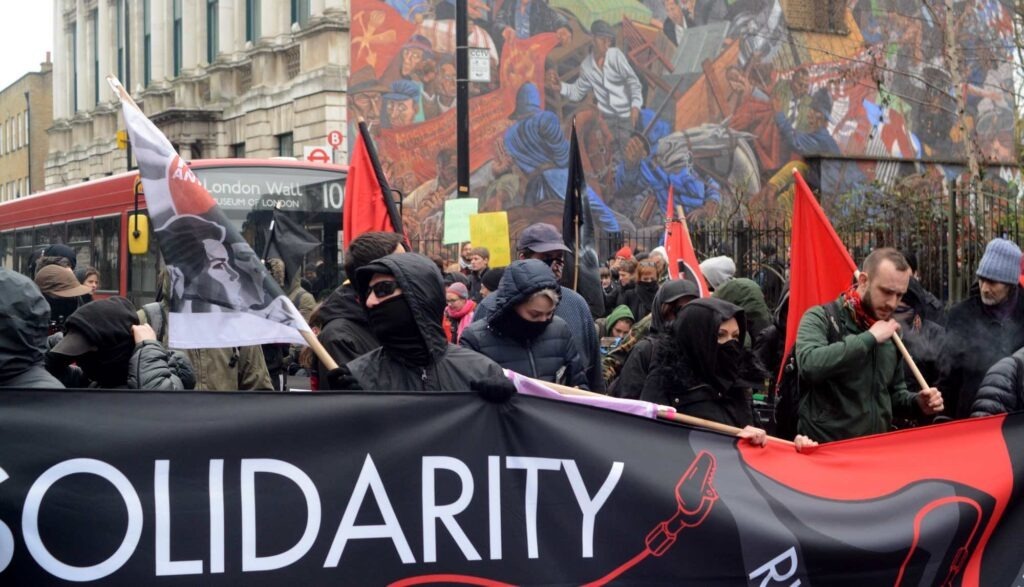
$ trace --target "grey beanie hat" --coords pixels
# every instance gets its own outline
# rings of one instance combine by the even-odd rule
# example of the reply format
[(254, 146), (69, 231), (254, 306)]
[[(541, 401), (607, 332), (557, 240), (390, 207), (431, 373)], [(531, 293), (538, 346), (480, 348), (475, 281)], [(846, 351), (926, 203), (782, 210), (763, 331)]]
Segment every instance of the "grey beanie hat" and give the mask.
[(987, 244), (985, 252), (976, 272), (978, 277), (993, 281), (1010, 284), (1017, 284), (1021, 274), (1021, 250), (1014, 242), (1000, 238), (995, 238)]

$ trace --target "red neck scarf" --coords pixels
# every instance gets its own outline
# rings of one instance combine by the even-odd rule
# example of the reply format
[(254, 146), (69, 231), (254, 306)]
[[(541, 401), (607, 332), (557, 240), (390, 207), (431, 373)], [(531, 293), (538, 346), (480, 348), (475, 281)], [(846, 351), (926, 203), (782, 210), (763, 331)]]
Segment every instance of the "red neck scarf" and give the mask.
[(878, 320), (870, 316), (867, 312), (856, 286), (856, 284), (842, 294), (845, 306), (853, 313), (856, 322), (862, 330), (867, 330)]

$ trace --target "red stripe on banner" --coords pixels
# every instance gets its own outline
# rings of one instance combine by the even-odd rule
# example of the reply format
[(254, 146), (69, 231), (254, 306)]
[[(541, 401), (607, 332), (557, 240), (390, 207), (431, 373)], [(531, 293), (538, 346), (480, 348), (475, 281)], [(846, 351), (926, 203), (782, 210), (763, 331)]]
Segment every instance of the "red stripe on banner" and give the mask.
[(179, 215), (202, 215), (216, 206), (215, 201), (188, 166), (179, 156), (175, 155), (168, 171), (168, 187), (175, 211)]
[(391, 583), (388, 587), (405, 587), (409, 586), (447, 583), (451, 583), (489, 587), (515, 587), (514, 585), (484, 578), (466, 575), (450, 574), (434, 574), (432, 575), (426, 575), (404, 579)]
[[(770, 442), (764, 449), (745, 443), (739, 443), (740, 454), (751, 468), (797, 491), (823, 498), (846, 501), (870, 500), (891, 494), (909, 485), (928, 479), (953, 481), (975, 488), (992, 496), (996, 502), (992, 517), (987, 523), (977, 547), (964, 572), (964, 585), (978, 585), (981, 555), (993, 531), (1007, 507), (1014, 486), (1013, 468), (1003, 433), (1004, 415), (966, 420), (823, 444), (804, 458), (793, 458), (791, 448)], [(849, 483), (851, 469), (858, 472), (857, 483)], [(935, 453), (936, 447), (942, 447), (941, 455)]]

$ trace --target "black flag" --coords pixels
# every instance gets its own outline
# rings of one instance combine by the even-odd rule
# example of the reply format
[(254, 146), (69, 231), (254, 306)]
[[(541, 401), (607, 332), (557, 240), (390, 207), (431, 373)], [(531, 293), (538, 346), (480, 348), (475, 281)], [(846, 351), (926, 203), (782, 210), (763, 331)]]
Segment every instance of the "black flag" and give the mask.
[(275, 209), (270, 227), (264, 256), (264, 260), (272, 258), (279, 258), (285, 263), (285, 284), (291, 284), (293, 279), (300, 272), (303, 259), (306, 253), (320, 246), (320, 241), (300, 224), (285, 214)]
[(595, 246), (595, 229), (588, 195), (588, 191), (574, 120), (572, 125), (568, 169), (568, 175), (562, 224), (563, 242), (572, 251), (566, 259), (561, 285), (573, 289), (585, 298), (594, 318), (605, 317), (604, 299), (598, 270), (599, 262)]

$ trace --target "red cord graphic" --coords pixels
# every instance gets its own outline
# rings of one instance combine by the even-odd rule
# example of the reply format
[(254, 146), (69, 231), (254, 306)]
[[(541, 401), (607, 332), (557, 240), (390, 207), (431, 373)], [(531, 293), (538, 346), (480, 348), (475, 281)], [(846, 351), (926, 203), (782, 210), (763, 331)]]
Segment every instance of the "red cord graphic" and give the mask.
[(940, 584), (944, 587), (952, 584), (955, 577), (961, 572), (969, 557), (970, 552), (969, 548), (979, 530), (983, 516), (982, 508), (975, 500), (960, 496), (953, 496), (933, 501), (920, 509), (915, 517), (914, 526), (914, 535), (913, 540), (895, 583), (895, 587), (900, 587), (909, 564), (919, 545), (921, 538), (921, 527), (927, 515), (942, 507), (956, 504), (970, 506), (977, 512), (972, 529), (964, 543), (957, 549), (945, 580)]
[[(674, 488), (678, 508), (671, 518), (661, 522), (650, 531), (645, 539), (645, 549), (628, 561), (601, 578), (587, 584), (587, 586), (604, 586), (651, 555), (660, 557), (676, 542), (678, 535), (683, 529), (697, 527), (705, 521), (719, 496), (712, 484), (717, 465), (714, 455), (707, 451), (700, 451)], [(510, 584), (472, 576), (453, 574), (437, 574), (406, 578), (393, 583), (388, 587), (404, 587), (446, 582), (489, 587), (510, 587)]]
[(719, 496), (712, 483), (717, 464), (715, 457), (709, 451), (701, 451), (680, 479), (676, 487), (677, 510), (671, 518), (660, 523), (650, 531), (645, 540), (646, 548), (631, 559), (605, 576), (587, 584), (587, 587), (604, 586), (651, 555), (661, 557), (676, 541), (679, 533), (684, 529), (700, 526), (706, 519)]

